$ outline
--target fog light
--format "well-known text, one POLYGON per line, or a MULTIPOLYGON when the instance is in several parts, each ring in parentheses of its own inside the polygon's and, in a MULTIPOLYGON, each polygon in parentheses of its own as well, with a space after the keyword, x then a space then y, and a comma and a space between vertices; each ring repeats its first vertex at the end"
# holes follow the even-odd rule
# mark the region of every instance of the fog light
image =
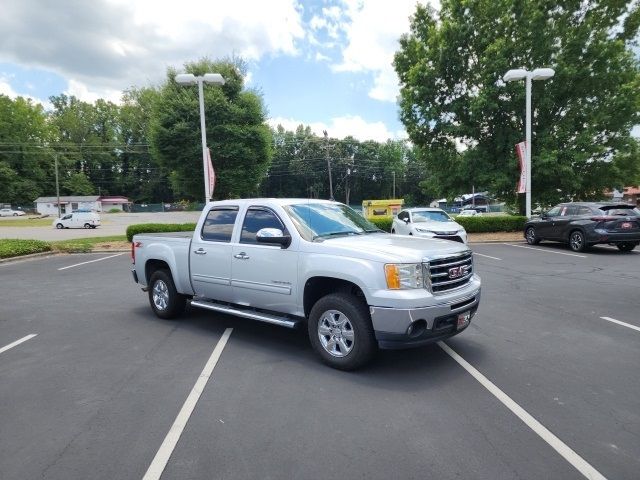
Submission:
POLYGON ((420 336, 425 332, 427 324, 423 318, 414 322, 408 327, 407 331, 407 335, 412 338, 415 338, 420 336))

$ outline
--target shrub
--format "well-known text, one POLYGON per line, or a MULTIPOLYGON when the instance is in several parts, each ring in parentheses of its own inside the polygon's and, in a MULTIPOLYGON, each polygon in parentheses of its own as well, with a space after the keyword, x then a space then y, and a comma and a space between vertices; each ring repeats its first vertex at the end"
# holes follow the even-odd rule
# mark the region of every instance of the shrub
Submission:
POLYGON ((502 215, 498 216, 481 216, 463 217, 459 216, 455 218, 456 222, 463 226, 468 233, 499 232, 503 232, 522 231, 527 220, 526 216, 513 216, 502 215))
POLYGON ((120 209, 116 208, 112 208, 110 209, 109 209, 107 213, 120 213, 123 211, 120 209))
POLYGON ((393 221, 392 217, 387 217, 383 218, 374 218, 368 219, 368 220, 379 228, 387 232, 391 232, 392 221, 393 221))
POLYGON ((173 224, 166 224, 149 223, 145 224, 135 224, 128 226, 126 232, 127 239, 130 243, 134 235, 144 233, 159 233, 168 232, 191 231, 195 230, 196 225, 195 223, 173 224))
POLYGON ((0 258, 7 258, 30 254, 50 251, 52 246, 48 243, 43 241, 35 240, 7 239, 0 239, 0 258))

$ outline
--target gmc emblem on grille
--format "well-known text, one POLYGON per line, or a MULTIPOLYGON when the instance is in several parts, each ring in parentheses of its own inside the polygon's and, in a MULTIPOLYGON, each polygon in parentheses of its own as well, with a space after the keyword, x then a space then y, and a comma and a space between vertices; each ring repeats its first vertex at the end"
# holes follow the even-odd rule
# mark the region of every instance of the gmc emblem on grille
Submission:
POLYGON ((448 278, 451 279, 455 279, 466 276, 468 274, 470 267, 469 265, 461 265, 463 266, 458 266, 450 268, 448 271, 448 278))

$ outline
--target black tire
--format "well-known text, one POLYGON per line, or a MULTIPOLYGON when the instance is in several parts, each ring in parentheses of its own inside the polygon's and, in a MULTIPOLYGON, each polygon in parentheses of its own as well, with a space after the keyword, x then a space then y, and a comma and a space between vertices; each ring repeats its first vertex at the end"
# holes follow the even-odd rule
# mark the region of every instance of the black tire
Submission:
POLYGON ((89 223, 85 223, 84 226, 85 229, 87 229, 91 228, 91 225, 89 223))
POLYGON ((17 217, 18 215, 19 214, 15 213, 12 215, 17 217))
POLYGON ((56 224, 56 228, 58 229, 62 229, 64 228, 62 224, 61 223, 57 223, 59 224, 56 224))
POLYGON ((186 303, 186 297, 178 293, 169 270, 161 269, 153 272, 150 278, 149 285, 149 301, 152 309, 159 318, 166 319, 172 319, 177 317, 184 311, 186 303))
POLYGON ((582 231, 578 230, 575 230, 570 233, 569 238, 569 245, 572 251, 577 252, 582 252, 586 250, 587 246, 585 237, 582 231))
POLYGON ((619 244, 616 245, 618 249, 622 252, 629 252, 635 249, 636 245, 635 243, 631 242, 627 242, 619 244))
POLYGON ((533 245, 539 244, 541 240, 538 238, 535 232, 535 228, 532 226, 526 228, 525 233, 525 238, 528 244, 533 245))
POLYGON ((395 234, 396 233, 394 229, 392 229, 391 232, 391 234, 395 234))
POLYGON ((377 351, 377 345, 367 305, 360 299, 354 295, 343 293, 332 293, 318 300, 310 312, 308 323, 308 334, 311 343, 323 362, 331 367, 344 371, 354 370, 368 363, 374 356, 377 351), (330 328, 331 322, 338 322, 345 319, 343 326, 330 328), (321 328, 327 332, 324 336, 321 332, 321 328), (334 332, 339 339, 335 341, 334 332))

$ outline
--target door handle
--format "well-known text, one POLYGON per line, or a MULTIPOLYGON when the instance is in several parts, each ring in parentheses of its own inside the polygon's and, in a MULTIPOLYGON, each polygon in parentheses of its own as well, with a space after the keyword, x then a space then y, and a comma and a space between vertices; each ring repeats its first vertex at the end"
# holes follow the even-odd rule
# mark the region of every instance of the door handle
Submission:
POLYGON ((245 260, 250 258, 245 252, 241 252, 241 253, 234 255, 234 258, 239 259, 245 260))
POLYGON ((207 253, 203 248, 201 248, 197 250, 194 250, 194 252, 195 254, 204 255, 207 253))

